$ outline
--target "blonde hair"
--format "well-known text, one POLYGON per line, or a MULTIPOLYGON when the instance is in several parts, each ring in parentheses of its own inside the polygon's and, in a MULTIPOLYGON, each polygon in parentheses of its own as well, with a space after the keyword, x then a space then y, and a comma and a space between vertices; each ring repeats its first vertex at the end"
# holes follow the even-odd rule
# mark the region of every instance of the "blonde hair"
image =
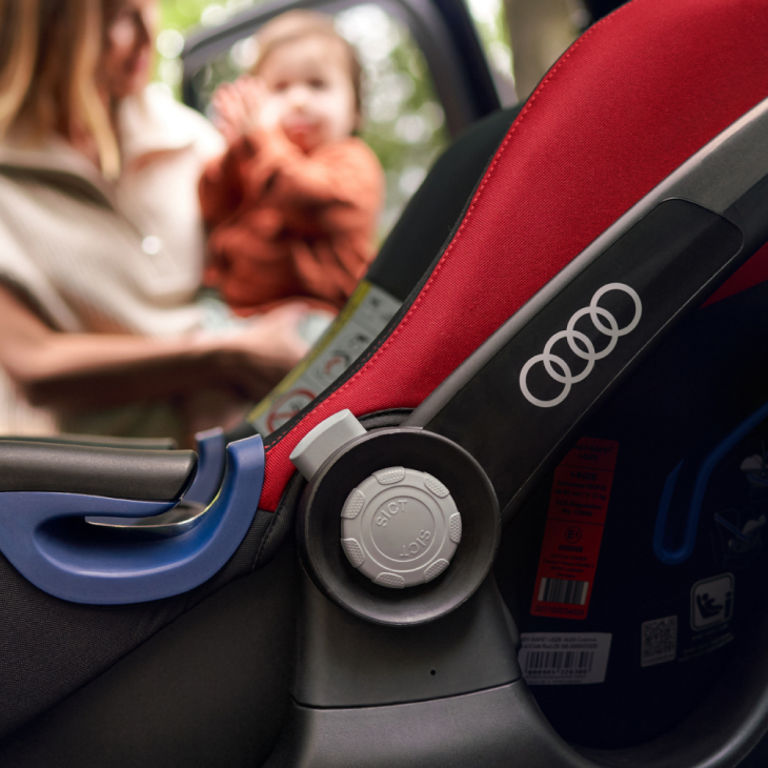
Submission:
POLYGON ((279 14, 265 23, 254 35, 258 48, 258 57, 251 70, 251 74, 258 75, 264 63, 273 51, 285 44, 310 37, 321 37, 338 42, 344 51, 348 61, 350 79, 353 87, 356 114, 360 117, 362 110, 362 68, 356 51, 349 41, 336 31, 332 17, 316 11, 301 9, 296 9, 279 14))
POLYGON ((90 135, 95 142, 102 171, 106 177, 114 177, 119 173, 120 155, 116 137, 111 125, 106 104, 100 95, 96 81, 96 68, 103 44, 102 0, 0 0, 0 140, 13 130, 22 126, 31 138, 40 138, 50 133, 57 133, 70 140, 79 135, 90 135))

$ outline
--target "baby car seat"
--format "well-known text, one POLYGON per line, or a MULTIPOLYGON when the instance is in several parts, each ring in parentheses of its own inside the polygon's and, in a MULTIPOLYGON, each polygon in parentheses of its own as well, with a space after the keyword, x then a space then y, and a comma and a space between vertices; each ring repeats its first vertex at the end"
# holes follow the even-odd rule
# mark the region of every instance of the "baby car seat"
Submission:
POLYGON ((0 535, 3 620, 0 626, 0 763, 15 766, 43 765, 506 766, 545 768, 744 766, 757 759, 768 720, 768 663, 764 601, 759 588, 765 567, 768 293, 768 2, 763 0, 634 0, 589 29, 560 59, 521 109, 492 116, 444 156, 396 227, 359 293, 304 367, 235 434, 202 434, 198 452, 68 442, 2 441, 0 452, 0 535))

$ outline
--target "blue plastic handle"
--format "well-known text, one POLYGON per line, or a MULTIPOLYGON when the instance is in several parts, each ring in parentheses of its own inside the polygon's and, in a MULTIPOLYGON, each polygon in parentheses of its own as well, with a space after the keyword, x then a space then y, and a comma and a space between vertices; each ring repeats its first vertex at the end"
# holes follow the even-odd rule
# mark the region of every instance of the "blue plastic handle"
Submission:
MULTIPOLYGON (((220 427, 195 434, 198 458, 196 472, 192 481, 182 496, 183 502, 192 502, 205 505, 212 499, 220 486, 226 463, 226 445, 224 433, 220 427)), ((136 521, 146 515, 141 515, 134 517, 129 514, 110 516, 105 514, 93 515, 88 515, 86 519, 90 522, 103 525, 116 525, 127 522, 126 518, 136 521)))
POLYGON ((198 465, 195 477, 183 496, 184 500, 203 503, 208 503, 213 497, 220 485, 225 467, 225 451, 226 445, 224 433, 220 427, 195 434, 198 465))
POLYGON ((0 550, 26 579, 44 591, 68 601, 91 604, 121 604, 155 600, 188 591, 210 578, 227 562, 242 541, 257 510, 264 476, 264 452, 261 437, 254 436, 229 444, 226 449, 227 463, 221 488, 196 525, 170 538, 145 539, 86 524, 84 517, 137 518, 160 514, 173 507, 175 503, 139 501, 75 494, 39 492, 0 492, 0 550))

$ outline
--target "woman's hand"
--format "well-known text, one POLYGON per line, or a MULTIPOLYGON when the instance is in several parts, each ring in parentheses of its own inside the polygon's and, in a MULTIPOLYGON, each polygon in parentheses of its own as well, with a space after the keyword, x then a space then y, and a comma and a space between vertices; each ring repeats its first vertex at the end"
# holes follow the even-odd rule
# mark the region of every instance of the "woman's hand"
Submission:
POLYGON ((299 337, 297 329, 306 309, 305 305, 298 303, 278 308, 244 326, 242 331, 227 337, 226 343, 213 354, 217 363, 212 367, 221 374, 221 379, 191 392, 184 398, 185 422, 189 430, 186 444, 195 445, 195 433, 217 426, 227 429, 238 426, 258 401, 268 394, 272 389, 305 354, 309 345, 299 337))
POLYGON ((222 353, 225 357, 230 353, 234 353, 225 363, 231 380, 239 380, 241 388, 251 396, 258 399, 263 396, 300 361, 309 350, 309 344, 299 334, 300 323, 308 308, 303 302, 297 301, 282 305, 250 321, 241 330, 222 341, 222 353))

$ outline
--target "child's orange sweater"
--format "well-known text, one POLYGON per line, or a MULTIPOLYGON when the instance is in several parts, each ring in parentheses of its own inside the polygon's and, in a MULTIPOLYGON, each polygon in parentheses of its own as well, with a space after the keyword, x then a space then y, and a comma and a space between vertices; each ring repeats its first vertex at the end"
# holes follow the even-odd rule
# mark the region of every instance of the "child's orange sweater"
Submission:
POLYGON ((337 310, 342 306, 371 262, 377 221, 383 197, 383 172, 374 152, 356 136, 323 146, 307 155, 277 132, 259 131, 236 140, 223 155, 209 164, 200 181, 199 190, 203 216, 209 232, 206 283, 218 288, 233 310, 243 315, 258 312, 285 298, 306 297, 337 310))

